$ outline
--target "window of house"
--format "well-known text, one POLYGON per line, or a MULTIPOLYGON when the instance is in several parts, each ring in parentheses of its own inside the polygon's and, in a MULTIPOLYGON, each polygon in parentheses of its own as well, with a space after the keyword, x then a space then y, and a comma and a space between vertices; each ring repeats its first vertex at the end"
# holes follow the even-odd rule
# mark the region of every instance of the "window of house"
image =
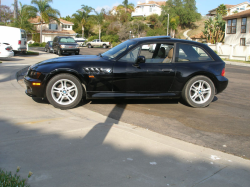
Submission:
POLYGON ((228 20, 227 23, 227 34, 235 34, 236 32, 236 27, 237 19, 231 19, 233 20, 228 20))
POLYGON ((246 46, 245 39, 246 38, 240 38, 240 46, 246 46))
POLYGON ((58 25, 56 24, 49 24, 49 29, 52 30, 57 30, 58 29, 58 25))
POLYGON ((70 25, 68 25, 68 28, 70 28, 70 25))
POLYGON ((241 33, 246 33, 246 28, 247 18, 242 18, 241 25, 241 33))

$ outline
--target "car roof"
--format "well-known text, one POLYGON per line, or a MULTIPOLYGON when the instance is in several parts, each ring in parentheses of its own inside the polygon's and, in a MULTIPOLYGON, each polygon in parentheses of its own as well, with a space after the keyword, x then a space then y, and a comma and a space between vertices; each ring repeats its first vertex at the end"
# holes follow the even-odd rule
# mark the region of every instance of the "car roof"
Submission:
POLYGON ((203 44, 195 41, 180 39, 172 38, 169 36, 150 36, 148 37, 143 37, 131 39, 132 40, 139 42, 147 42, 154 41, 154 42, 158 40, 159 42, 162 41, 177 42, 188 43, 198 45, 196 44, 201 45, 203 44))

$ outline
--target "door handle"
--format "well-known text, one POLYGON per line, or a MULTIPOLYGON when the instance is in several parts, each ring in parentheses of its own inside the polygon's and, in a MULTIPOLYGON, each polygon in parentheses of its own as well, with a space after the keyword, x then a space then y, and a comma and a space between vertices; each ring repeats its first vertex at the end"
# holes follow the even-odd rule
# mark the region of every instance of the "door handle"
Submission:
POLYGON ((174 70, 170 69, 162 69, 162 71, 167 72, 172 72, 174 70))

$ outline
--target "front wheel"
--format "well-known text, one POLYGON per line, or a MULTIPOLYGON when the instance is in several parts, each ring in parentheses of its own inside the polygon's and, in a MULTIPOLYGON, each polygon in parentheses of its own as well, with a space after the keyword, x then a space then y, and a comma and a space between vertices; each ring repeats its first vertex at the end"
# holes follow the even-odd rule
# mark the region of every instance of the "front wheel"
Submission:
POLYGON ((208 106, 212 101, 214 97, 215 93, 215 88, 213 82, 208 77, 204 76, 195 76, 187 82, 182 92, 182 98, 191 106, 196 108, 200 108, 208 106))
POLYGON ((58 49, 57 52, 57 53, 60 57, 62 54, 60 49, 58 49))
POLYGON ((81 100, 83 95, 83 91, 81 83, 76 77, 70 74, 59 74, 52 78, 49 82, 46 88, 46 95, 48 100, 54 107, 62 109, 69 109, 73 108, 79 104, 81 100))

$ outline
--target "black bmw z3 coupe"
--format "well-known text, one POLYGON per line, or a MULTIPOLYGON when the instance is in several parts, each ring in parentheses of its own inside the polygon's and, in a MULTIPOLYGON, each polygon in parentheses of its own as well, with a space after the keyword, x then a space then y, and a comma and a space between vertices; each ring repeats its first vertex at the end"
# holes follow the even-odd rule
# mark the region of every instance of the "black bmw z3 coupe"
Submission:
POLYGON ((82 99, 113 99, 117 98, 124 99, 157 98, 155 99, 172 98, 181 98, 188 104, 193 107, 206 107, 211 103, 215 95, 223 91, 228 86, 228 80, 225 76, 225 63, 211 48, 204 44, 196 42, 184 40, 174 39, 167 36, 156 36, 150 37, 131 39, 124 42, 102 54, 96 55, 84 55, 54 58, 40 62, 31 66, 25 76, 26 94, 32 97, 37 97, 46 98, 55 107, 62 109, 69 109, 77 106, 82 99))

